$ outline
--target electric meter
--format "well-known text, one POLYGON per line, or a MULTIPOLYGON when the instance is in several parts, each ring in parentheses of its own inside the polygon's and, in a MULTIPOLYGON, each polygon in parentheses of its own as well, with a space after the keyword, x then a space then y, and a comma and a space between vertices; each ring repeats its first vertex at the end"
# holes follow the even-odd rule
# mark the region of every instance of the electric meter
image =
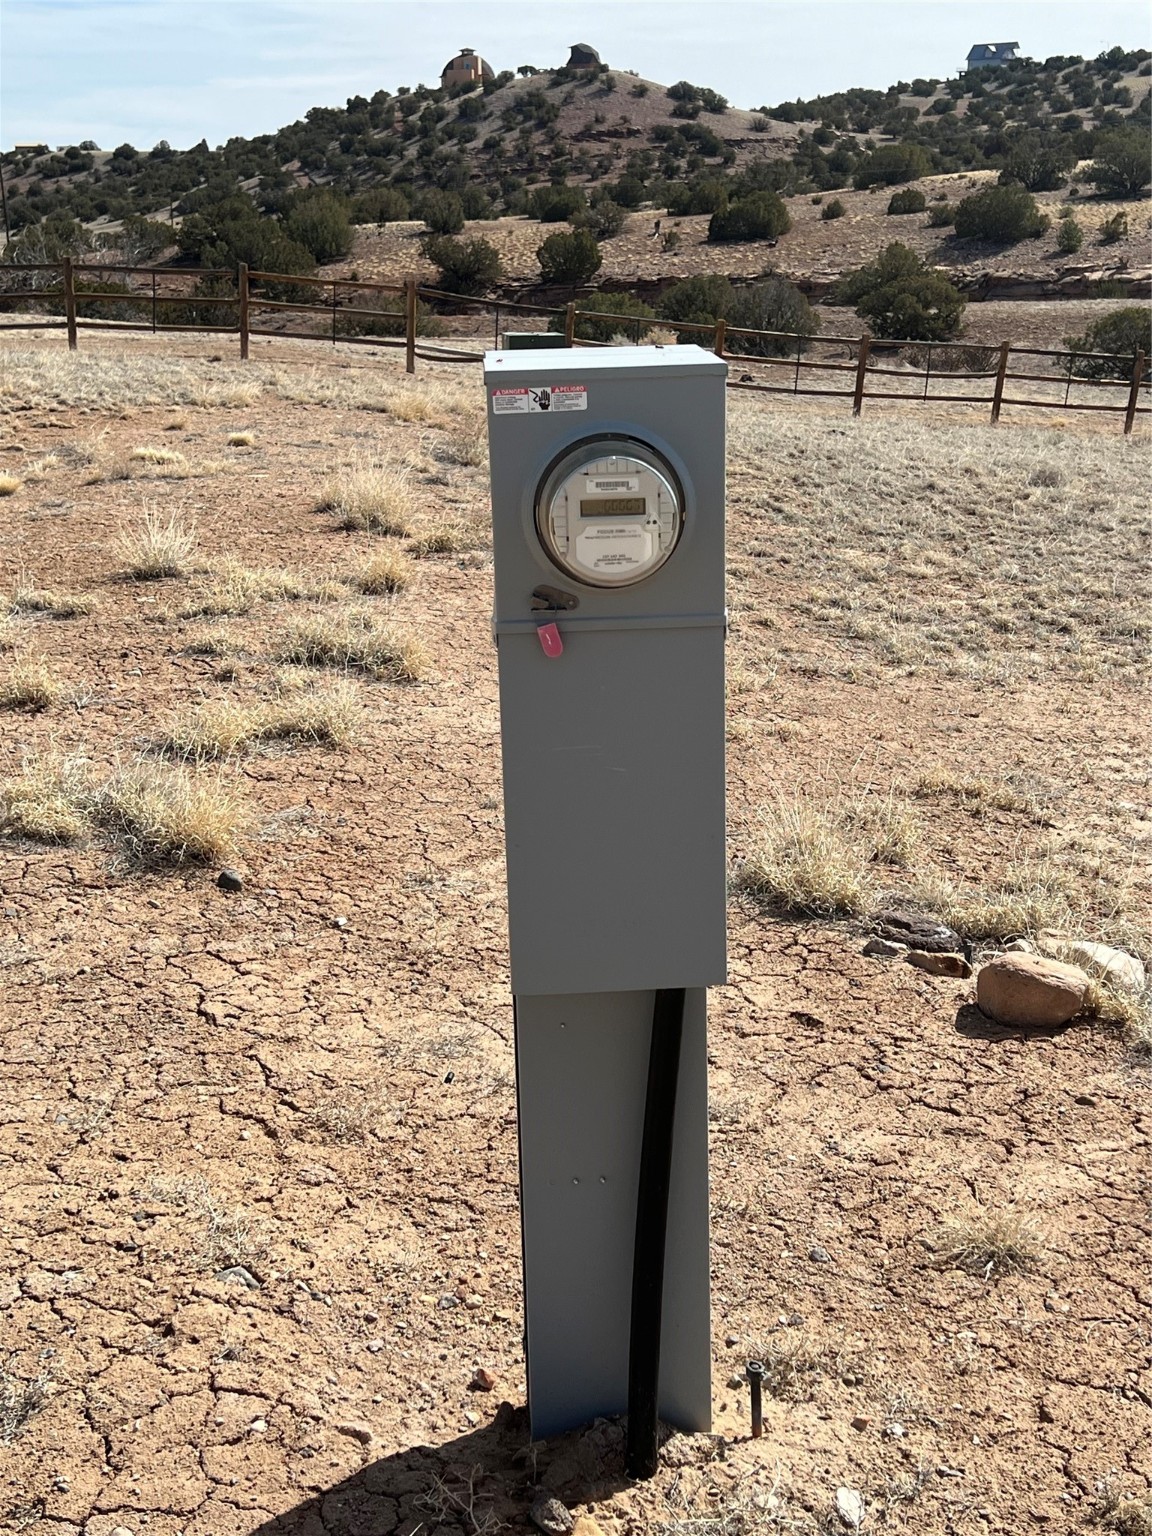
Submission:
POLYGON ((582 443, 564 454, 543 479, 535 510, 538 535, 550 559, 572 579, 594 587, 624 587, 647 578, 667 561, 681 536, 684 520, 683 498, 675 472, 653 449, 622 437, 582 443))

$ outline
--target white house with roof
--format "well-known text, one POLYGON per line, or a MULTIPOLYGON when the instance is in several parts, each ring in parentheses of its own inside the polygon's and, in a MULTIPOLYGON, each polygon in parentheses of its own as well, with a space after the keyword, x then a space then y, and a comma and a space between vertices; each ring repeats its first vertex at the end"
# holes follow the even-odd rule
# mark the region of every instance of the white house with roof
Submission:
POLYGON ((971 48, 967 57, 967 70, 984 67, 999 67, 1017 58, 1018 42, 980 43, 971 48))

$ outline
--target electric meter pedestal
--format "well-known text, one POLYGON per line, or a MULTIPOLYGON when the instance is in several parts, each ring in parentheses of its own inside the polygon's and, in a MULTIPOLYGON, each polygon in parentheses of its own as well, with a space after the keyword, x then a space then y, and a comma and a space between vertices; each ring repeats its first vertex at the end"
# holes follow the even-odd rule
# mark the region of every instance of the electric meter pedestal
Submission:
POLYGON ((494 636, 498 647, 512 985, 515 1007, 529 1411, 536 1438, 627 1410, 643 1331, 644 1285, 655 1292, 658 1415, 685 1430, 706 1430, 711 1420, 705 988, 725 981, 724 706, 724 453, 726 364, 697 346, 489 352, 485 357, 495 560, 494 636), (668 1114, 653 1113, 662 1031, 674 1039, 668 1114), (653 1268, 642 1247, 665 1198, 668 1226, 653 1268), (666 1134, 663 1164, 652 1148, 666 1134))

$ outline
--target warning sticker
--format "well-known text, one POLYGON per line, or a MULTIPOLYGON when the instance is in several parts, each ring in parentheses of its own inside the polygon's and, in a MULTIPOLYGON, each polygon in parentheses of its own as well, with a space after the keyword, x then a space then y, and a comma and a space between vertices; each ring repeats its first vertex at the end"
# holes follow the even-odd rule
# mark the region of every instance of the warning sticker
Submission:
POLYGON ((492 409, 494 414, 527 414, 531 413, 583 411, 587 409, 587 386, 566 384, 529 388, 497 388, 492 391, 492 409))

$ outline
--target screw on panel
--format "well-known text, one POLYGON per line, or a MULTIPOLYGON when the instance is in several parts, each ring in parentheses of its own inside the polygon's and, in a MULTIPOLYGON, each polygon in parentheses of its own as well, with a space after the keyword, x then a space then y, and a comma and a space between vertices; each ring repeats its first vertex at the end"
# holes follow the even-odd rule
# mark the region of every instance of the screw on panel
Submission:
POLYGON ((751 1432, 753 1438, 761 1438, 763 1431, 762 1408, 762 1385, 766 1372, 764 1364, 758 1360, 749 1360, 746 1366, 746 1374, 751 1388, 751 1432))

